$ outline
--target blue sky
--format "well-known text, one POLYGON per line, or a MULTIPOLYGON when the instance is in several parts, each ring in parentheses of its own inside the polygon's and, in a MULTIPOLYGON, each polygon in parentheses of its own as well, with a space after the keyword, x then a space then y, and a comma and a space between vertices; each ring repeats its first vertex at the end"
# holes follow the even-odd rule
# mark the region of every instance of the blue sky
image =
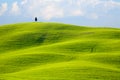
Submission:
POLYGON ((0 25, 8 24, 13 23, 26 22, 30 22, 34 21, 34 17, 37 16, 39 21, 42 22, 58 22, 74 24, 78 25, 93 26, 113 27, 119 27, 120 29, 120 0, 0 0, 0 25))

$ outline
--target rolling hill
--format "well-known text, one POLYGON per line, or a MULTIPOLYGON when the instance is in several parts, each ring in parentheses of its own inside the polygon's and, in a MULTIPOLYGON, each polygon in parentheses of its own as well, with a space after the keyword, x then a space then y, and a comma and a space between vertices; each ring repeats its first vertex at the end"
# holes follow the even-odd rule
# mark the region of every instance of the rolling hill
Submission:
POLYGON ((120 29, 118 28, 104 28, 90 27, 71 25, 67 24, 55 23, 50 23, 34 22, 32 23, 28 23, 12 24, 8 25, 0 26, 0 80, 120 80, 120 29))

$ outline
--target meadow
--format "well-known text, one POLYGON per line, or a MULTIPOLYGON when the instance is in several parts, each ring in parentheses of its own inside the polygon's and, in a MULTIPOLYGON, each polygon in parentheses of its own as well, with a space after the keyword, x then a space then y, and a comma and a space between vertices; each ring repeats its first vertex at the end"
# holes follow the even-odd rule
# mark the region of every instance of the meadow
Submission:
POLYGON ((118 28, 98 27, 80 26, 67 24, 55 23, 33 22, 29 23, 26 23, 12 24, 0 26, 0 80, 120 80, 120 29, 118 28))

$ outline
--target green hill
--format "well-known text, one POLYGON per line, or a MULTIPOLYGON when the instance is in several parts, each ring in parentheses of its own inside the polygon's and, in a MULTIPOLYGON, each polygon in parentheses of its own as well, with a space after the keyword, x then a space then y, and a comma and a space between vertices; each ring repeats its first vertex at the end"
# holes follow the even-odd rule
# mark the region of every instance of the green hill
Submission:
POLYGON ((120 29, 114 28, 102 28, 88 27, 71 25, 67 24, 53 23, 38 23, 35 22, 31 23, 27 23, 15 24, 0 26, 0 80, 120 80, 120 29))

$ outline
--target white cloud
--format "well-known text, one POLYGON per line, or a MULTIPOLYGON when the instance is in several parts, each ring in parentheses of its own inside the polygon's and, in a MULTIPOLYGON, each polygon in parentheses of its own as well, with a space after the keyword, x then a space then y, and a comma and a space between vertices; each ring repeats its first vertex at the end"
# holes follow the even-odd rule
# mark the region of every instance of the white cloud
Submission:
POLYGON ((46 6, 44 9, 43 7, 43 12, 42 10, 41 15, 44 19, 49 20, 52 18, 54 18, 63 17, 64 13, 63 10, 58 7, 57 7, 54 5, 50 5, 46 6))
POLYGON ((87 17, 94 19, 98 19, 101 14, 103 15, 104 14, 107 12, 108 12, 112 9, 116 8, 120 8, 120 2, 117 2, 113 0, 22 0, 20 4, 19 3, 19 7, 17 2, 15 2, 13 3, 12 10, 11 12, 15 14, 20 14, 21 11, 20 10, 25 13, 23 14, 31 17, 35 17, 36 16, 46 20, 49 20, 53 18, 59 18, 73 16, 83 16, 89 18, 87 17), (20 9, 21 8, 23 9, 20 9))
POLYGON ((46 1, 48 0, 33 0, 35 1, 31 0, 30 0, 28 5, 27 6, 27 11, 29 15, 35 17, 35 16, 40 17, 46 20, 49 20, 53 18, 59 18, 64 16, 64 12, 62 7, 60 5, 59 7, 59 2, 60 4, 61 0, 49 1, 51 0, 46 1))
POLYGON ((105 1, 103 4, 105 9, 110 10, 114 8, 120 8, 120 2, 116 2, 112 0, 108 0, 110 1, 105 1))
POLYGON ((75 10, 71 12, 71 15, 74 16, 84 16, 84 12, 80 10, 75 10))
POLYGON ((2 3, 0 9, 0 16, 4 14, 7 10, 7 3, 2 3))
POLYGON ((21 5, 25 5, 28 1, 29 0, 22 0, 21 5))
POLYGON ((12 5, 11 14, 15 15, 19 15, 20 13, 20 7, 18 6, 18 2, 14 2, 12 5))

